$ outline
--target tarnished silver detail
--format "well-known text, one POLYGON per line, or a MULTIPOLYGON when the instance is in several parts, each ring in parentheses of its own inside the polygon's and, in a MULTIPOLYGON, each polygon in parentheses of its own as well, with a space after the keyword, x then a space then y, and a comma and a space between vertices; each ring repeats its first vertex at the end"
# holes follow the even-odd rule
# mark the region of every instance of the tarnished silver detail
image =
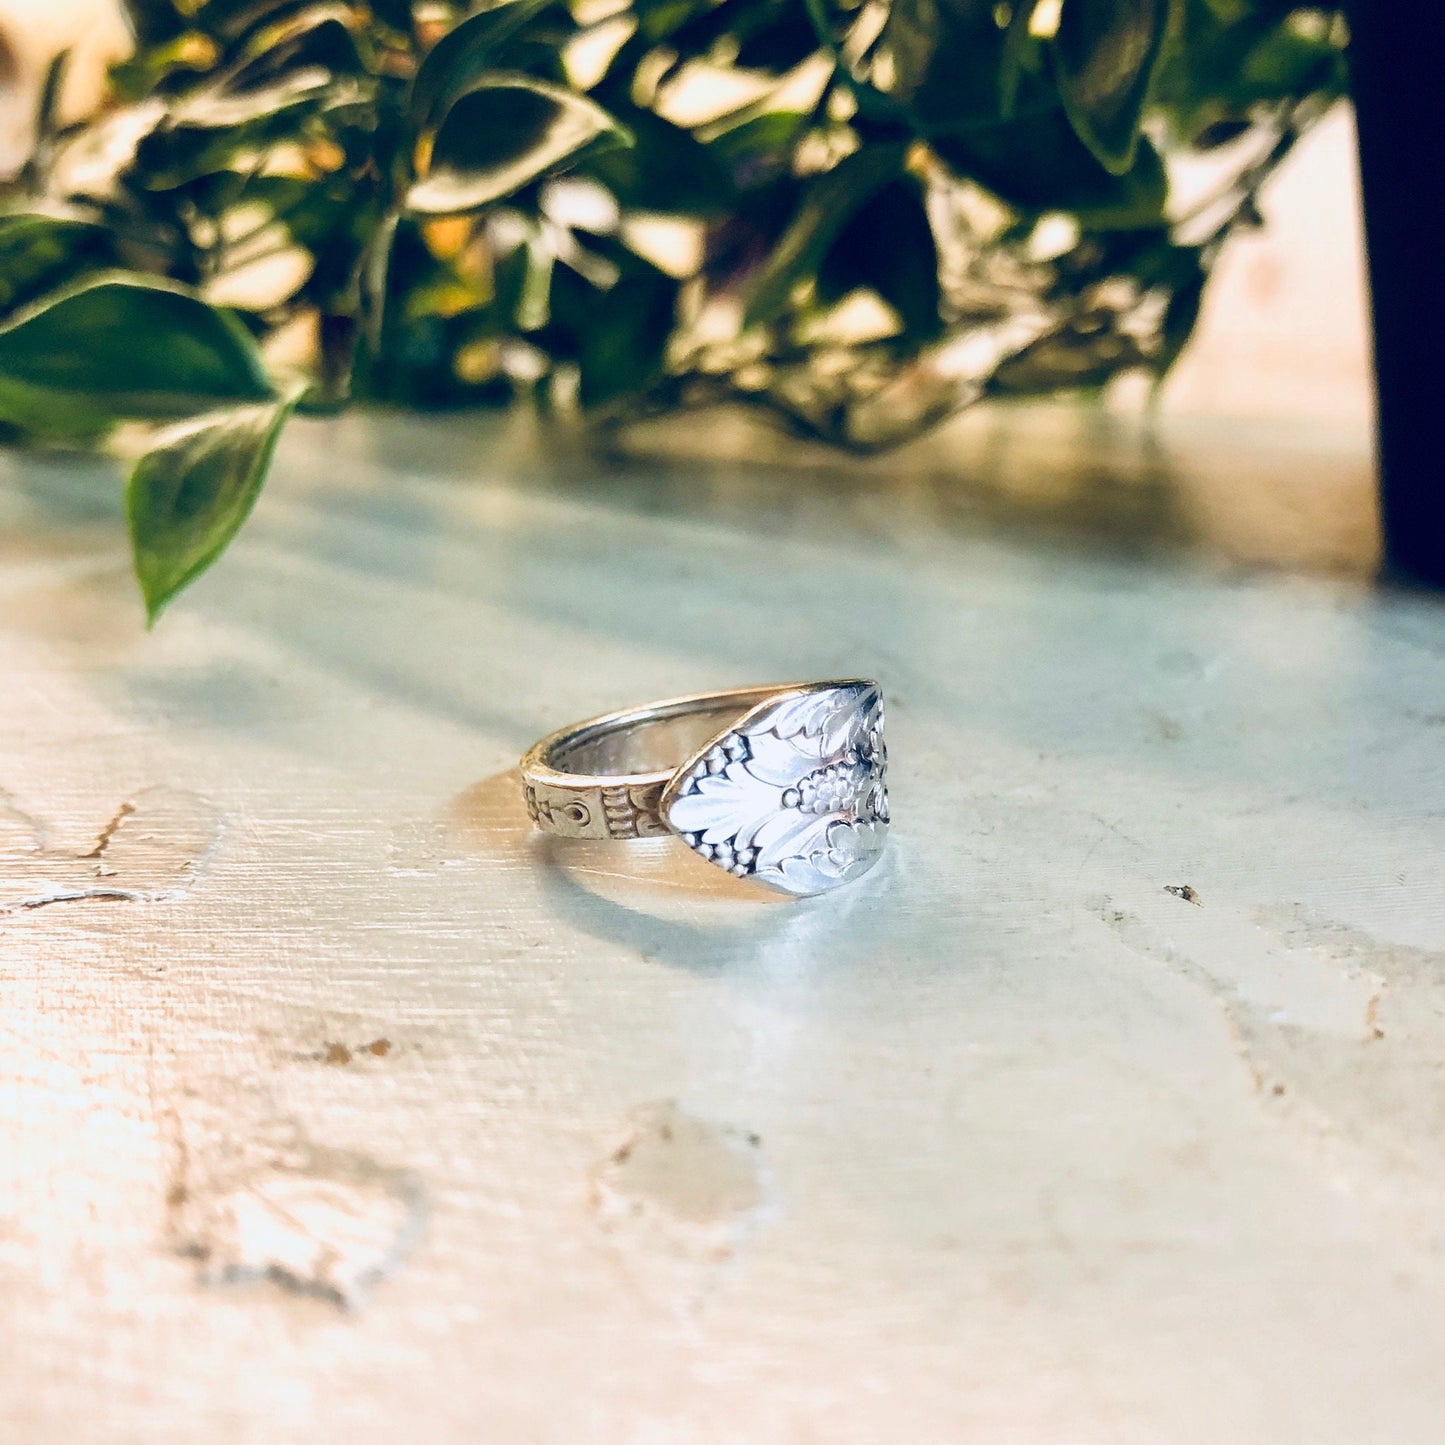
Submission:
POLYGON ((588 721, 543 739, 523 760, 523 782, 531 815, 539 828, 572 837, 623 838, 672 831, 704 859, 733 874, 797 896, 821 893, 854 879, 871 868, 883 851, 889 822, 883 704, 877 683, 859 680, 748 689, 679 699, 588 721), (634 772, 625 765, 648 752, 642 736, 671 729, 683 735, 725 722, 676 768, 634 772))

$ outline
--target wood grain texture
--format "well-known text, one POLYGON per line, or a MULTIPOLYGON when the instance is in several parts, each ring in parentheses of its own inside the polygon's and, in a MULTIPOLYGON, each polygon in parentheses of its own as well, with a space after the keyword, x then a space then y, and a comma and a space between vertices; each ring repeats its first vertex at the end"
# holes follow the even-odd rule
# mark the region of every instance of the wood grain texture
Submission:
POLYGON ((147 635, 125 563, 114 475, 84 460, 9 457, 0 464, 0 875, 13 902, 42 879, 133 868, 132 885, 0 912, 0 1438, 8 1442, 383 1442, 1016 1445, 1437 1445, 1445 1417, 1445 609, 1364 585, 1373 547, 1365 440, 1170 423, 1160 432, 1053 408, 978 414, 931 449, 850 471, 804 458, 786 470, 717 419, 709 461, 656 434, 613 463, 540 449, 523 428, 468 419, 302 422, 284 440, 273 481, 235 550, 147 635), (894 828, 888 858, 860 885, 803 905, 751 892, 669 840, 571 845, 532 834, 513 767, 532 739, 572 718, 680 692, 796 676, 877 675, 889 696, 894 828))

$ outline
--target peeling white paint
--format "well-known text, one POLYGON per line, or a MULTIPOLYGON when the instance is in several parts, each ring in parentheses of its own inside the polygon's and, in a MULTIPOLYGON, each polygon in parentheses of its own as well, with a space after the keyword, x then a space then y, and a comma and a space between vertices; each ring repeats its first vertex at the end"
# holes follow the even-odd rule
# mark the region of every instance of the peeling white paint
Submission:
POLYGON ((756 1135, 694 1117, 669 1100, 632 1110, 621 1128, 621 1138, 593 1174, 594 1208, 603 1228, 632 1227, 646 1234, 690 1238, 703 1247, 723 1254, 731 1250, 773 1205, 761 1157, 761 1141, 756 1135))
POLYGON ((421 1237, 425 1216, 424 1195, 419 1181, 404 1171, 384 1168, 365 1157, 307 1147, 231 1178, 223 1176, 202 1183, 181 1179, 172 1191, 172 1227, 179 1251, 199 1260, 202 1281, 215 1284, 266 1279, 293 1290, 320 1296, 352 1310, 364 1306, 374 1286, 403 1260, 421 1237))
POLYGON ((1193 907, 1166 889, 1136 892, 1127 902, 1117 896, 1102 901, 1101 916, 1124 941, 1148 955, 1200 971, 1234 1004, 1261 1012, 1272 1024, 1365 1041, 1375 1036, 1377 1004, 1386 986, 1384 978, 1354 958, 1344 958, 1317 943, 1289 943, 1226 905, 1193 907))
POLYGON ((219 839, 221 820, 218 810, 204 798, 182 789, 156 785, 139 791, 119 807, 89 850, 75 854, 43 846, 40 826, 11 808, 0 812, 0 914, 85 899, 140 901, 179 897, 189 888, 219 839))

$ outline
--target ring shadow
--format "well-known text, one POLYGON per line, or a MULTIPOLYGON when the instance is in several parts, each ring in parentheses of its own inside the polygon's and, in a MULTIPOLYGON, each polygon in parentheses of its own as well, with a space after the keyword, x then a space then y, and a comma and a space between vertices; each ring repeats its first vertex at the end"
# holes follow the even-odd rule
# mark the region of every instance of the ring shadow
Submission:
POLYGON ((661 838, 608 842, 558 838, 537 831, 525 810, 519 769, 515 767, 475 782, 451 799, 442 812, 450 849, 459 856, 531 872, 553 916, 600 942, 630 948, 649 960, 692 972, 716 973, 781 947, 791 952, 819 944, 846 926, 854 899, 798 899, 735 878, 691 852, 679 839, 661 838))

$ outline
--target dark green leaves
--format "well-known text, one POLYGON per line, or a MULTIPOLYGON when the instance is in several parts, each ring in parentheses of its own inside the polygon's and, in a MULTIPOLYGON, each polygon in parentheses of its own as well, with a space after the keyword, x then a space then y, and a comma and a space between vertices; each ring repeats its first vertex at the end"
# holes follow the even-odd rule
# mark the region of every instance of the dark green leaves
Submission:
POLYGON ((1052 49, 1060 92, 1067 115, 1080 137, 1110 173, 1123 174, 1132 164, 1142 114, 1169 23, 1170 0, 1065 0, 1052 49))
POLYGON ((775 246, 768 261, 752 285, 746 309, 746 325, 770 322, 786 309, 796 287, 813 278, 833 242, 850 217, 900 174, 907 151, 906 144, 877 145, 846 157, 838 166, 813 180, 794 219, 775 246))
POLYGON ((85 394, 113 416, 152 417, 195 411, 194 400, 264 400, 273 394, 250 336, 239 323, 180 288, 159 281, 103 280, 79 286, 0 331, 0 376, 40 389, 85 394))
POLYGON ((110 237, 101 225, 44 214, 16 213, 0 216, 0 318, 6 317, 17 308, 74 279, 83 271, 105 265, 114 256, 110 237))
POLYGON ((507 0, 503 3, 473 14, 442 36, 424 58, 414 78, 406 104, 415 132, 424 133, 437 125, 450 105, 495 69, 503 45, 530 19, 552 0, 507 0))
MULTIPOLYGON (((914 121, 925 128, 994 121, 1000 114, 1000 76, 1003 69, 1004 36, 995 21, 993 0, 892 0, 880 42, 894 75, 889 94, 908 107, 914 121)), ((1026 8, 1031 0, 1019 0, 1026 8)))
POLYGON ((578 368, 579 402, 590 411, 605 408, 637 394, 662 373, 666 347, 673 328, 678 282, 648 266, 637 264, 606 291, 594 289, 572 272, 560 269, 554 281, 552 335, 562 348, 571 352, 578 368))
POLYGON ((87 282, 30 311, 0 332, 0 419, 48 436, 97 435, 118 419, 185 417, 217 403, 269 400, 274 394, 249 333, 233 318, 169 283, 128 279, 87 282))
POLYGON ((276 437, 292 403, 290 397, 279 397, 265 373, 252 338, 236 320, 177 287, 159 282, 101 280, 67 290, 0 332, 0 418, 33 434, 67 440, 101 438, 119 422, 141 420, 155 424, 151 444, 130 473, 127 501, 136 570, 152 621, 174 594, 216 558, 248 514, 261 485, 276 437))
POLYGON ((1078 137, 1061 109, 1057 107, 1020 115, 1006 123, 939 133, 932 138, 935 149, 959 172, 972 177, 1025 214, 1056 210, 1074 213, 1086 229, 1130 229, 1159 222, 1163 212, 1168 183, 1158 153, 1145 141, 1137 145, 1133 165, 1122 175, 1111 174, 1078 137))
POLYGON ((918 131, 959 174, 977 180, 1020 211, 1086 211, 1085 225, 1140 225, 1157 220, 1163 201, 1163 175, 1156 156, 1145 154, 1138 140, 1139 121, 1161 50, 1171 0, 1064 0, 1058 34, 1048 43, 1029 34, 1036 0, 1016 0, 1004 19, 987 0, 894 0, 880 41, 896 75, 891 92, 918 131), (1044 45, 1055 54, 1052 66, 1042 63, 1044 45))
POLYGON ((646 111, 626 112, 626 122, 635 144, 625 147, 614 147, 588 157, 585 171, 605 184, 622 205, 650 211, 703 216, 726 214, 735 202, 731 177, 724 160, 724 149, 720 144, 704 145, 688 131, 646 111))
POLYGON ((589 99, 554 85, 518 75, 486 79, 462 96, 449 110, 436 133, 424 171, 407 195, 407 207, 414 212, 431 215, 459 214, 490 204, 590 148, 627 143, 628 136, 606 112, 589 99))
POLYGON ((860 287, 875 291, 897 314, 908 340, 934 338, 941 329, 937 247, 925 209, 922 187, 912 176, 904 176, 890 182, 858 209, 838 235, 819 270, 819 290, 825 300, 837 299, 860 287))
POLYGON ((1322 100, 1347 92, 1347 77, 1343 38, 1336 27, 1326 24, 1302 25, 1289 7, 1235 3, 1228 7, 1205 0, 1181 0, 1181 21, 1163 56, 1152 96, 1176 134, 1191 141, 1217 125, 1243 126, 1259 107, 1278 107, 1295 97, 1312 94, 1322 100))
POLYGON ((495 68, 506 53, 506 43, 552 0, 507 0, 465 19, 438 41, 421 63, 406 99, 407 118, 413 134, 422 138, 416 177, 406 194, 406 208, 416 214, 441 216, 470 212, 497 201, 572 159, 631 142, 627 132, 597 104, 575 91, 525 74, 500 72, 495 68))
POLYGON ((221 554, 249 514, 260 491, 279 432, 291 409, 288 400, 216 412, 157 432, 148 451, 136 463, 128 480, 126 502, 135 568, 151 623, 168 602, 221 554))
POLYGON ((1013 0, 1012 7, 1002 46, 999 68, 999 102, 1001 115, 1008 118, 1014 111, 1025 58, 1031 44, 1030 21, 1038 0, 1013 0))
POLYGON ((1173 287, 1160 328, 1160 347, 1154 363, 1156 377, 1161 382, 1172 368, 1193 332, 1199 316, 1208 274, 1200 248, 1172 247, 1168 254, 1174 275, 1169 278, 1173 287))
POLYGON ((211 86, 174 108, 137 146, 136 165, 148 189, 169 189, 243 163, 260 148, 296 134, 305 116, 316 111, 334 92, 326 69, 308 66, 281 80, 250 90, 234 92, 211 86))
POLYGON ((186 27, 186 20, 179 6, 168 0, 123 0, 123 8, 132 30, 142 47, 158 46, 176 38, 186 27))
POLYGON ((309 400, 441 405, 501 401, 521 392, 617 421, 683 398, 744 393, 844 444, 915 433, 959 398, 928 379, 934 355, 993 317, 1035 309, 1044 324, 1033 345, 997 361, 989 386, 1029 390, 1102 381, 1125 365, 1163 371, 1189 335, 1218 242, 1251 213, 1263 177, 1345 82, 1342 7, 1275 0, 852 0, 619 0, 615 7, 531 0, 125 0, 138 39, 97 118, 79 127, 57 123, 58 66, 46 86, 33 153, 7 194, 34 214, 0 214, 0 431, 127 444, 143 422, 152 439, 129 484, 137 566, 152 615, 223 548, 252 505, 287 406, 262 370, 253 333, 309 371, 309 400), (1225 171, 1205 239, 1180 229, 1166 208, 1166 160, 1211 148, 1225 171), (723 71, 718 109, 697 103, 696 75, 723 71), (202 293, 245 298, 236 316, 203 304, 202 293), (803 60, 820 83, 811 94, 786 79, 803 60), (569 167, 584 184, 544 188, 542 179, 569 167), (258 284, 277 263, 286 274, 275 293, 258 284))

